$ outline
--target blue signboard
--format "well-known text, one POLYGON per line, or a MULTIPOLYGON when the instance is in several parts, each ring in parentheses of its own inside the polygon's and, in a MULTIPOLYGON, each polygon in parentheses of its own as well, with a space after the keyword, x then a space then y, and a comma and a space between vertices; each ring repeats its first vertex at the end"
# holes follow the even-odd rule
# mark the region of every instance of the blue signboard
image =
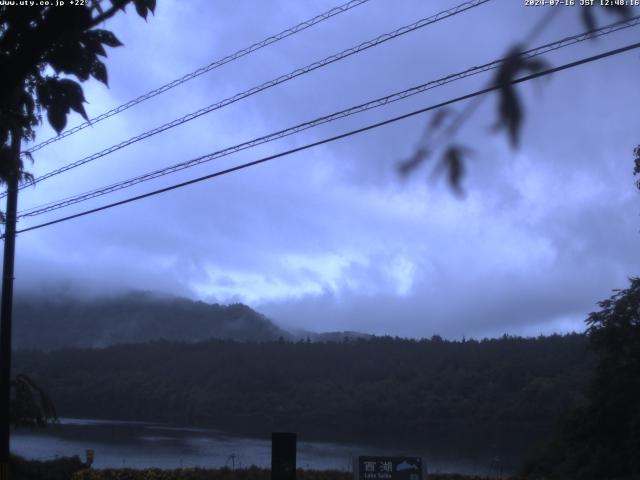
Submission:
POLYGON ((357 472, 357 480, 423 480, 422 458, 418 457, 394 457, 372 456, 358 456, 356 472, 357 472))

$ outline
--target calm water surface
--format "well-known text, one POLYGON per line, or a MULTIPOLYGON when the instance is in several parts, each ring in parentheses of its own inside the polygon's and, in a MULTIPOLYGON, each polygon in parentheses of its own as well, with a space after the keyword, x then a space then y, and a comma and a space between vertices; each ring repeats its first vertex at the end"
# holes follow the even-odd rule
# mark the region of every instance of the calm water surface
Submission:
MULTIPOLYGON (((76 419, 64 418, 59 425, 37 430, 19 430, 12 435, 11 451, 26 458, 42 460, 77 455, 84 459, 86 449, 93 449, 95 454, 93 467, 98 468, 118 467, 139 468, 153 467, 166 468, 191 467, 246 467, 250 466, 269 467, 271 458, 271 439, 237 437, 217 430, 180 427, 163 424, 76 419)), ((474 474, 484 474, 497 473, 490 467, 491 459, 484 455, 467 458, 451 455, 415 451, 395 451, 391 449, 359 444, 347 444, 320 442, 306 442, 299 438, 297 460, 298 467, 309 469, 325 469, 352 470, 352 457, 360 455, 417 455, 422 456, 430 472, 452 472, 474 474)))

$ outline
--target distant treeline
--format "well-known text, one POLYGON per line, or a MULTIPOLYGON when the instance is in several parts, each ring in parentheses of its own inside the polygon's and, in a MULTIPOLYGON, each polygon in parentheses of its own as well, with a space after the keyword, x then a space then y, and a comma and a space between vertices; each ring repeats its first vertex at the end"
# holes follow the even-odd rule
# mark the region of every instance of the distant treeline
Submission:
POLYGON ((511 337, 478 341, 445 341, 438 337, 421 341, 384 337, 335 343, 282 342, 248 343, 219 340, 190 344, 163 341, 95 349, 66 349, 52 352, 24 351, 15 353, 15 370, 31 375, 51 395, 61 416, 132 420, 162 421, 194 425, 205 425, 243 433, 264 433, 276 430, 293 430, 309 437, 344 439, 348 438, 423 439, 440 428, 449 431, 458 427, 514 428, 528 439, 529 432, 551 428, 555 420, 579 399, 591 373, 592 359, 582 334, 523 339, 511 337))

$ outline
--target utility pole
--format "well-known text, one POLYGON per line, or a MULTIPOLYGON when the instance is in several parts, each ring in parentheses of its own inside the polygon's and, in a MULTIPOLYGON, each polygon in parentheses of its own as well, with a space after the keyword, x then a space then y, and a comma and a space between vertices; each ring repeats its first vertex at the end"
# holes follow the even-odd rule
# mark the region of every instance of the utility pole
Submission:
POLYGON ((11 355, 13 291, 16 226, 19 172, 20 166, 20 128, 12 128, 12 144, 13 164, 7 181, 7 198, 5 218, 4 247, 1 302, 0 307, 0 480, 9 480, 10 433, 11 373, 11 355))

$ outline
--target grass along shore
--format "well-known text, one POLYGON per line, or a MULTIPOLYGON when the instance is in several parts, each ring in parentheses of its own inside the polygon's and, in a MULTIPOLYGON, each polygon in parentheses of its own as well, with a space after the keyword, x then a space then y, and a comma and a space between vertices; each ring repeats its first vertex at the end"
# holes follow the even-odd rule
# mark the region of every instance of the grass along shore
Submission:
MULTIPOLYGON (((70 457, 47 461, 28 460, 12 455, 10 473, 12 478, 23 480, 271 480, 271 474, 269 469, 254 467, 238 469, 221 468, 217 469, 195 468, 163 469, 154 468, 140 469, 121 468, 113 469, 97 469, 89 468, 77 457, 70 457)), ((353 476, 350 472, 331 470, 311 470, 297 469, 296 480, 352 480, 353 476)), ((454 474, 428 474, 428 480, 487 480, 492 477, 469 476, 454 474)))

